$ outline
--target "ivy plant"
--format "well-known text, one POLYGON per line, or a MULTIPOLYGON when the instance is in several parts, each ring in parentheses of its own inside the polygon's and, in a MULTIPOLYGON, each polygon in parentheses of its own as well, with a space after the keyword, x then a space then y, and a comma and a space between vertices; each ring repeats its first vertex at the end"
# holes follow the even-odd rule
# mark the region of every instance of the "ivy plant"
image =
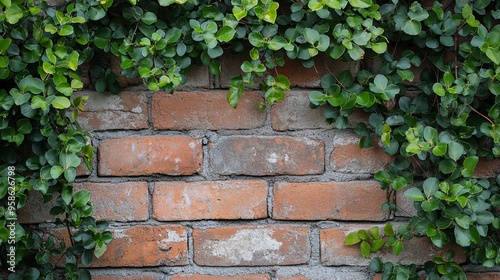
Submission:
MULTIPOLYGON (((62 267, 66 278, 90 278, 89 272, 83 268, 103 254, 111 239, 107 222, 94 220, 89 192, 72 188, 79 166, 91 167, 93 152, 89 135, 78 126, 78 111, 83 108, 86 98, 72 95, 84 87, 84 75, 90 77, 89 86, 100 92, 118 92, 117 75, 141 78, 150 90, 172 91, 184 82, 193 64, 207 65, 213 75, 221 75, 221 57, 226 53, 242 53, 246 58, 237 74, 230 80, 228 103, 235 108, 247 87, 259 85, 268 104, 281 101, 290 87, 290 80, 278 70, 290 60, 298 60, 306 67, 313 67, 318 59, 358 62, 361 70, 354 72, 326 73, 321 80, 321 89, 312 91, 309 96, 312 108, 325 106, 325 119, 339 129, 347 129, 349 116, 360 109, 370 115, 368 120, 355 125, 354 131, 360 135, 360 148, 374 146, 373 135, 379 136, 386 153, 395 159, 387 168, 374 175, 391 198, 399 190, 413 201, 418 214, 396 229, 390 224, 349 234, 345 241, 347 245, 358 245, 365 258, 384 247, 390 247, 395 255, 404 250, 404 241, 416 237, 426 237, 438 248, 453 242, 463 247, 470 262, 488 267, 500 264, 498 241, 500 221, 498 213, 500 177, 482 178, 474 176, 477 164, 500 157, 500 26, 500 2, 488 0, 425 1, 373 0, 304 0, 300 1, 244 0, 112 0, 38 1, 0 0, 0 117, 0 197, 3 203, 0 213, 1 266, 9 267, 9 241, 15 242, 12 279, 56 279, 55 268, 62 267), (52 201, 55 223, 65 228, 69 236, 67 244, 61 243, 48 233, 17 223, 16 214, 33 192, 41 192, 44 202, 52 201), (109 66, 110 55, 119 58, 121 73, 115 73, 109 66)), ((454 260, 454 253, 450 252, 424 265, 424 269, 430 279, 459 279, 465 276, 454 260)), ((388 263, 375 256, 370 265, 371 270, 383 273, 383 279, 414 279, 422 263, 410 266, 388 263)), ((398 211, 396 201, 389 201, 382 206, 384 210, 398 211)))

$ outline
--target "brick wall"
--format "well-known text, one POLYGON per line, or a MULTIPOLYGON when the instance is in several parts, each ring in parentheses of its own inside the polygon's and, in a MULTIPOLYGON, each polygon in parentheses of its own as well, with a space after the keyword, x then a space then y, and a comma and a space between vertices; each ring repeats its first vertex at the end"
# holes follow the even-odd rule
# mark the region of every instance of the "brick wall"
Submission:
MULTIPOLYGON (((255 104, 263 101, 260 91, 248 91, 235 111, 227 104, 225 87, 232 73, 229 69, 238 69, 239 57, 231 57, 223 61, 224 74, 219 77, 211 77, 205 68, 195 68, 188 84, 174 94, 149 92, 133 81, 121 80, 128 88, 119 95, 104 95, 89 91, 79 93, 91 96, 85 112, 81 113, 80 124, 91 132, 97 152, 91 173, 80 170, 77 188, 91 190, 97 218, 110 220, 114 239, 105 255, 93 263, 92 272, 97 280, 139 279, 202 280, 306 280, 310 279, 353 280, 374 279, 366 267, 370 261, 362 257, 357 248, 343 246, 345 236, 353 230, 381 225, 390 220, 404 220, 405 216, 392 217, 380 207, 387 197, 372 176, 391 161, 380 147, 360 150, 357 145, 358 137, 350 130, 337 131, 324 122, 322 109, 311 110, 308 106, 308 88, 318 87, 321 76, 328 71, 336 73, 347 68, 357 70, 356 64, 328 65, 323 61, 314 69, 304 69, 294 64, 280 71, 288 75, 294 87, 284 101, 265 110, 259 110, 255 104)), ((406 263, 430 260, 440 252, 425 240, 412 240, 402 255, 397 257, 382 253, 389 260, 406 263)), ((21 214, 25 223, 37 224, 54 220, 38 202, 41 198, 33 195, 21 214)), ((471 279, 500 279, 500 274, 491 272, 487 274, 470 274, 471 279)), ((411 203, 398 195, 399 205, 411 213, 411 203)), ((352 116, 357 120, 367 118, 362 113, 352 116)))

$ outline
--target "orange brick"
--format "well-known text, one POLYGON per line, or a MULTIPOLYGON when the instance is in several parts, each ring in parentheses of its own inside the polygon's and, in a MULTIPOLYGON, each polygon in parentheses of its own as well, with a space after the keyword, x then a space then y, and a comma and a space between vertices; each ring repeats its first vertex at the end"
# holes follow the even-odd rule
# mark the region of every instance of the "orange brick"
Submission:
POLYGON ((146 221, 149 217, 149 201, 148 186, 146 182, 103 183, 93 183, 87 182, 80 184, 75 184, 75 192, 79 189, 83 189, 88 190, 91 194, 91 200, 96 209, 93 215, 97 220, 119 221, 123 222, 130 221, 146 221))
POLYGON ((141 225, 123 229, 115 229, 111 230, 113 234, 113 241, 108 245, 107 250, 102 257, 93 261, 92 267, 137 267, 160 266, 176 266, 188 264, 187 233, 185 227, 181 226, 155 226, 141 225))
POLYGON ((359 220, 382 221, 388 219, 389 212, 381 210, 381 206, 386 200, 386 192, 380 189, 379 183, 375 181, 357 181, 353 182, 318 182, 296 183, 279 182, 275 184, 274 194, 273 215, 273 219, 290 220, 359 220))
POLYGON ((145 136, 143 137, 131 137, 108 139, 102 141, 99 148, 99 157, 98 172, 99 176, 135 176, 156 174, 179 175, 187 175, 196 173, 201 171, 202 159, 202 146, 201 139, 196 139, 186 136, 145 136))
POLYGON ((304 226, 284 225, 280 226, 237 226, 207 229, 193 230, 194 246, 194 260, 197 265, 204 266, 256 266, 279 265, 290 265, 307 263, 309 259, 311 251, 309 239, 309 228, 304 226))
POLYGON ((392 157, 388 156, 380 146, 375 142, 374 147, 363 149, 359 147, 359 137, 354 135, 344 135, 337 137, 334 141, 334 149, 330 157, 330 163, 333 171, 345 173, 366 173, 373 174, 383 169, 387 165, 393 161, 392 157))
POLYGON ((285 174, 296 175, 320 174, 324 172, 324 143, 319 140, 315 140, 303 137, 283 137, 261 136, 230 136, 226 137, 220 137, 217 142, 211 145, 212 150, 214 171, 219 174, 226 175, 238 174, 259 176, 285 174))
POLYGON ((101 93, 90 91, 78 92, 76 96, 86 95, 90 98, 84 105, 85 109, 79 113, 78 123, 86 130, 91 130, 98 131, 103 130, 126 129, 132 130, 143 129, 149 127, 148 120, 148 112, 147 97, 144 92, 128 91, 124 91, 118 94, 101 93))
MULTIPOLYGON (((341 266, 339 265, 358 266, 368 266, 371 260, 362 256, 358 245, 346 246, 344 244, 346 236, 351 232, 363 229, 367 230, 375 225, 365 224, 357 224, 338 228, 328 228, 320 230, 320 240, 321 260, 324 265, 341 266)), ((393 254, 391 248, 384 248, 376 254, 372 254, 372 256, 379 256, 385 262, 389 262, 406 264, 417 263, 422 264, 429 260, 433 260, 435 256, 441 256, 452 246, 446 246, 443 248, 434 247, 428 238, 415 238, 404 242, 404 248, 401 254, 397 256, 393 254)), ((459 251, 455 260, 460 263, 465 261, 465 255, 459 251)), ((452 248, 456 250, 457 246, 452 248)))
POLYGON ((181 275, 177 275, 172 277, 171 280, 270 280, 270 279, 269 275, 261 274, 244 275, 232 276, 215 276, 200 274, 185 274, 181 275))
POLYGON ((267 217, 267 183, 264 181, 217 181, 215 182, 163 182, 155 183, 155 187, 153 195, 153 218, 162 221, 187 220, 216 219, 258 219, 267 217))
POLYGON ((261 127, 264 125, 266 118, 266 112, 258 109, 256 105, 263 102, 263 99, 258 92, 247 92, 241 99, 237 109, 233 109, 229 104, 227 100, 227 91, 211 91, 209 92, 177 92, 173 94, 163 93, 157 93, 153 96, 152 107, 152 111, 153 125, 155 129, 182 130, 199 129, 205 130, 236 129, 249 129, 261 127))

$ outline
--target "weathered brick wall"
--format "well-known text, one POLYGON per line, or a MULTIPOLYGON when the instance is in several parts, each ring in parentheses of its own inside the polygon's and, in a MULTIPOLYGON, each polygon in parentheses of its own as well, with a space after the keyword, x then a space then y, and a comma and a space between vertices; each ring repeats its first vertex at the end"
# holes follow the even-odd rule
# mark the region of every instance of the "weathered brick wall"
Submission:
MULTIPOLYGON (((174 94, 149 92, 139 85, 129 87, 119 95, 103 95, 88 90, 81 93, 91 97, 80 119, 82 126, 91 131, 97 152, 91 174, 81 169, 76 188, 91 190, 97 218, 110 220, 114 239, 105 255, 93 263, 92 274, 99 280, 137 279, 204 280, 285 280, 332 279, 353 280, 374 279, 367 267, 369 260, 362 257, 357 248, 343 246, 345 236, 354 230, 406 219, 404 215, 392 217, 380 208, 387 195, 373 178, 373 174, 392 161, 380 147, 360 150, 357 145, 358 137, 350 130, 338 131, 325 123, 322 109, 310 110, 308 104, 308 88, 318 87, 321 76, 328 71, 335 73, 347 68, 357 71, 357 64, 327 65, 322 62, 313 69, 306 69, 294 64, 280 71, 289 76, 294 88, 284 101, 265 110, 259 110, 255 104, 264 101, 259 91, 247 91, 236 110, 227 105, 225 88, 232 73, 238 70, 240 57, 231 57, 223 61, 224 75, 212 78, 204 68, 196 68, 187 85, 174 94)), ((412 240, 399 258, 383 253, 389 260, 407 263, 429 260, 440 251, 424 240, 412 240)), ((25 223, 42 224, 55 219, 38 202, 41 197, 33 196, 21 214, 25 223)), ((500 273, 469 274, 470 279, 499 279, 500 273)), ((411 204, 399 195, 398 202, 407 213, 412 211, 411 204)), ((489 172, 499 172, 498 165, 487 165, 489 172)), ((353 120, 367 119, 364 114, 354 114, 353 120)))

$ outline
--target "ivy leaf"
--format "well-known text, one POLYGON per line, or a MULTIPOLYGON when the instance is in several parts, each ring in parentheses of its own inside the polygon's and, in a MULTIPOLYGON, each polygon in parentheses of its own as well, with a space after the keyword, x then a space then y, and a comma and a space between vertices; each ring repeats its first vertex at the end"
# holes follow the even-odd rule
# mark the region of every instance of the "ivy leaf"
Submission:
POLYGON ((373 258, 369 265, 369 269, 377 273, 382 272, 383 268, 383 266, 382 262, 379 257, 374 257, 376 258, 373 258))
POLYGON ((265 98, 268 103, 273 104, 273 103, 281 101, 284 97, 285 95, 284 90, 278 87, 270 87, 265 93, 265 98))
POLYGON ((370 0, 349 0, 350 5, 357 8, 368 8, 373 5, 373 2, 370 0))
POLYGON ((348 49, 348 53, 351 58, 356 61, 357 60, 359 60, 363 58, 365 53, 363 49, 356 45, 352 45, 354 46, 350 49, 348 49))
POLYGON ((50 171, 51 177, 54 179, 58 179, 60 175, 64 172, 64 170, 61 166, 57 165, 54 166, 53 165, 50 171))
POLYGON ((71 104, 68 98, 63 96, 57 96, 52 102, 52 106, 57 109, 65 109, 70 107, 71 105, 71 104))
POLYGON ((352 232, 348 234, 344 242, 345 245, 348 246, 356 244, 360 242, 361 240, 358 234, 358 232, 352 232))
POLYGON ((240 77, 239 79, 232 79, 231 81, 231 85, 228 94, 227 98, 228 102, 233 108, 237 108, 238 103, 241 96, 244 92, 244 84, 240 77))
POLYGON ((371 250, 371 245, 366 241, 362 241, 360 245, 360 250, 363 256, 363 257, 368 258, 370 256, 371 250))
POLYGON ((8 23, 13 24, 17 24, 19 21, 23 16, 23 11, 17 4, 13 4, 5 10, 5 17, 8 23))
POLYGON ((174 43, 178 41, 182 35, 182 33, 180 29, 175 27, 170 29, 165 33, 165 38, 168 44, 170 44, 174 43))
POLYGON ((450 142, 448 145, 448 154, 451 159, 455 161, 458 161, 463 154, 464 152, 464 148, 460 143, 456 142, 450 142))
POLYGON ((425 198, 423 194, 419 188, 414 187, 405 191, 404 194, 405 196, 415 202, 420 202, 425 200, 425 198))
POLYGON ((39 94, 45 91, 45 85, 43 81, 41 79, 32 77, 33 76, 29 75, 18 82, 19 89, 24 93, 26 92, 30 92, 34 94, 39 94))
POLYGON ((399 255, 402 251, 404 246, 403 245, 402 241, 401 240, 397 240, 392 247, 393 248, 393 252, 395 255, 399 255))
POLYGON ((439 181, 437 178, 431 177, 429 178, 428 178, 424 181, 423 186, 425 197, 429 198, 433 196, 435 192, 439 190, 439 181))
POLYGON ((406 34, 416 36, 414 35, 418 35, 421 32, 422 28, 421 24, 419 21, 411 20, 411 19, 407 21, 404 24, 402 29, 406 34))
POLYGON ((100 244, 97 244, 94 250, 94 253, 95 257, 99 258, 105 253, 107 249, 107 245, 103 243, 104 244, 98 245, 100 244))
POLYGON ((61 193, 61 197, 66 204, 69 205, 73 197, 73 194, 72 187, 71 187, 67 185, 65 186, 64 186, 61 193))
POLYGON ((473 175, 474 170, 479 160, 480 159, 476 156, 470 156, 466 158, 463 163, 464 168, 461 173, 463 177, 472 177, 473 175))
POLYGON ((90 198, 90 192, 86 190, 76 192, 73 196, 73 207, 76 208, 80 208, 84 206, 89 202, 90 198))
POLYGON ((236 33, 236 32, 232 27, 228 26, 224 26, 217 32, 216 37, 220 42, 227 42, 231 41, 236 33))
POLYGON ((93 250, 87 249, 83 252, 81 259, 82 263, 85 267, 91 266, 90 265, 93 259, 93 250))
POLYGON ((470 246, 471 242, 470 235, 467 229, 464 229, 459 226, 455 226, 454 230, 454 234, 456 243, 464 247, 470 246))

